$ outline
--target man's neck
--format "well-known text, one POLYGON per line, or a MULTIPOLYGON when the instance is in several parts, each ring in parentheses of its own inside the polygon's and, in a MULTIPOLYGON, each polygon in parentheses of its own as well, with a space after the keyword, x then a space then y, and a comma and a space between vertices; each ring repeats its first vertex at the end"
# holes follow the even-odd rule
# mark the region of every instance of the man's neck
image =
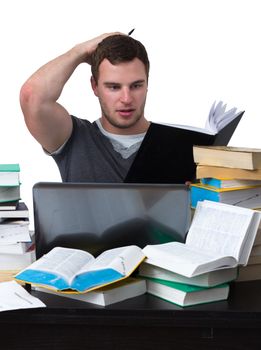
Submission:
POLYGON ((101 117, 100 120, 102 126, 104 130, 112 134, 121 135, 133 135, 145 133, 148 129, 150 125, 150 122, 144 118, 132 126, 124 128, 125 127, 118 127, 111 124, 105 117, 101 117))

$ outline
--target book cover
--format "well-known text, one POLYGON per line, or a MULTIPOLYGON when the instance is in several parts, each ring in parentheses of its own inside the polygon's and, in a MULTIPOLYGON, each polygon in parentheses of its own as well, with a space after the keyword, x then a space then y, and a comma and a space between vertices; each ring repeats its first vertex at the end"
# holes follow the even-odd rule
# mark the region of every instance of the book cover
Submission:
POLYGON ((147 291, 148 293, 178 305, 184 307, 213 302, 224 300, 228 299, 229 291, 229 285, 225 284, 219 285, 215 287, 207 288, 201 287, 161 280, 147 278, 147 291))
POLYGON ((233 120, 215 135, 203 131, 184 129, 179 127, 155 123, 151 123, 149 128, 125 179, 124 182, 151 183, 183 183, 194 180, 196 176, 196 165, 193 156, 193 145, 227 145, 243 114, 243 111, 233 120))

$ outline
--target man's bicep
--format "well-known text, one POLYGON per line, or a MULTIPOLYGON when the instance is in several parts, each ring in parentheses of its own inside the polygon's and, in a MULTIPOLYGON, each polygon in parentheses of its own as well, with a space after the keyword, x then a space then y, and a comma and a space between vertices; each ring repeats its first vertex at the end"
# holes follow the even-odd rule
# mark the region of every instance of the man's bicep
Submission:
POLYGON ((59 103, 55 103, 51 105, 42 105, 38 110, 34 110, 24 111, 25 121, 29 131, 32 135, 42 146, 45 150, 51 153, 55 151, 62 145, 66 142, 70 136, 72 131, 72 121, 71 117, 64 107, 58 104, 59 103))

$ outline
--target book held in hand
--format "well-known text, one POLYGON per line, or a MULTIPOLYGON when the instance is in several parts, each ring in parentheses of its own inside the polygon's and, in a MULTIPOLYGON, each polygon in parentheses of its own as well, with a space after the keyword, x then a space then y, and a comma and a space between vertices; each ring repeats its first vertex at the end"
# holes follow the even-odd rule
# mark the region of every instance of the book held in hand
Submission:
POLYGON ((257 169, 261 169, 261 149, 251 148, 236 147, 222 146, 203 146, 197 145, 193 147, 193 155, 195 163, 202 165, 221 166, 221 167, 236 168, 251 170, 257 169))
POLYGON ((246 265, 256 236, 260 221, 261 213, 250 209, 209 201, 198 202, 193 218, 185 243, 173 242, 155 245, 147 245, 143 250, 147 257, 145 261, 152 265, 155 265, 165 269, 187 277, 191 277, 219 269, 235 267, 239 265, 246 265))
POLYGON ((229 294, 229 285, 227 284, 218 285, 218 286, 210 288, 206 288, 195 286, 178 283, 167 281, 160 281, 156 279, 147 279, 147 291, 148 293, 183 307, 191 306, 200 304, 219 301, 227 299, 229 294))
POLYGON ((59 291, 67 291, 86 292, 123 279, 130 276, 131 274, 146 257, 140 247, 133 245, 124 247, 115 248, 105 251, 96 258, 89 253, 83 250, 59 247, 56 247, 15 276, 16 280, 28 283, 33 285, 37 285, 59 291))
POLYGON ((125 279, 89 292, 85 293, 64 293, 40 287, 36 287, 35 290, 47 293, 61 297, 65 297, 98 305, 102 306, 106 306, 132 298, 146 293, 146 282, 144 279, 129 277, 125 279))
POLYGON ((243 112, 237 112, 235 108, 226 111, 226 106, 221 100, 218 104, 214 103, 211 108, 205 128, 200 128, 174 124, 169 124, 151 123, 148 129, 141 145, 124 181, 128 183, 183 183, 195 180, 196 170, 196 165, 193 158, 193 145, 227 145, 241 119, 243 112))
POLYGON ((212 271, 195 276, 190 278, 173 272, 162 268, 158 266, 153 265, 143 262, 139 268, 139 276, 146 278, 152 278, 156 279, 160 281, 163 280, 173 282, 186 284, 204 287, 211 287, 226 283, 236 279, 237 277, 237 268, 230 268, 212 271))

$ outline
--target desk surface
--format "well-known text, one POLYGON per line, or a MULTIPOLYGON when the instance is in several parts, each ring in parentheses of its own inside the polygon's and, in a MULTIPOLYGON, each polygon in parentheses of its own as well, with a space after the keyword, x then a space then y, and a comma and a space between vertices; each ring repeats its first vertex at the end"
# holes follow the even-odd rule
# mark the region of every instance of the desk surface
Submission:
POLYGON ((101 307, 78 301, 34 291, 31 293, 38 297, 46 304, 47 308, 10 311, 0 313, 0 334, 1 344, 8 344, 8 349, 38 349, 72 350, 83 349, 88 346, 88 349, 158 349, 173 349, 174 344, 181 349, 261 349, 261 281, 232 283, 229 299, 225 301, 190 307, 184 309, 147 294, 106 307, 101 307))

